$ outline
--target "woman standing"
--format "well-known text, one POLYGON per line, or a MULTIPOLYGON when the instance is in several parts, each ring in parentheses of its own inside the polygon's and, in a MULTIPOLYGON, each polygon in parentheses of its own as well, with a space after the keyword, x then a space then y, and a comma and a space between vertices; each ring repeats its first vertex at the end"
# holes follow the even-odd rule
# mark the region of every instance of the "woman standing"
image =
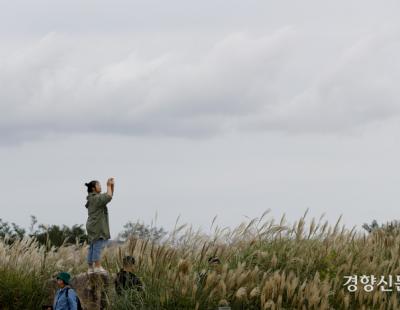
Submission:
POLYGON ((107 193, 101 193, 101 187, 100 182, 95 180, 85 184, 88 191, 87 202, 85 206, 88 210, 88 217, 86 225, 87 234, 88 234, 89 247, 87 259, 89 267, 88 273, 108 273, 101 265, 101 253, 105 246, 108 239, 110 239, 109 221, 107 205, 112 199, 114 190, 114 178, 109 178, 107 182, 107 193))

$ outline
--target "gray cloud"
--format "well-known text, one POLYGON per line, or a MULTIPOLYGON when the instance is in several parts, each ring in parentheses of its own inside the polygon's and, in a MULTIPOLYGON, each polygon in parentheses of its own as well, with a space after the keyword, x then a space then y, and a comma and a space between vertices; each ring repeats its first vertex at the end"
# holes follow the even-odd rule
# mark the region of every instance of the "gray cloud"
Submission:
POLYGON ((400 90, 395 86, 400 76, 400 62, 397 56, 400 50, 399 32, 392 29, 386 29, 360 39, 342 53, 338 60, 334 62, 326 73, 322 73, 310 86, 296 96, 287 104, 282 104, 278 112, 264 123, 266 127, 275 128, 291 131, 309 131, 313 132, 346 131, 356 127, 398 116, 400 111, 400 90))
MULTIPOLYGON (((148 56, 128 37, 120 38, 120 45, 107 48, 105 44, 97 46, 96 39, 85 41, 78 37, 51 33, 30 45, 8 53, 0 63, 0 139, 2 143, 35 139, 53 133, 91 132, 137 135, 207 136, 235 130, 269 130, 311 132, 334 132, 348 130, 397 115, 399 91, 395 84, 400 72, 398 58, 400 47, 397 32, 390 27, 357 39, 349 46, 321 56, 312 44, 315 37, 293 27, 285 27, 267 35, 255 35, 251 33, 233 33, 196 53, 177 45, 159 54, 148 56)), ((318 37, 321 45, 332 44, 329 38, 318 37)))

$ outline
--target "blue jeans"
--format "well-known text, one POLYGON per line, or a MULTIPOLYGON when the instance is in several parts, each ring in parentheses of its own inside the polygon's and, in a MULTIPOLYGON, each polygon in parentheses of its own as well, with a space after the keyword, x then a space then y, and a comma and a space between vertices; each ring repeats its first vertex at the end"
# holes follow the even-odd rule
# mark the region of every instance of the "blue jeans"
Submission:
POLYGON ((87 260, 89 265, 90 265, 94 262, 100 261, 102 251, 107 243, 107 240, 99 239, 97 240, 95 240, 90 243, 88 253, 87 260))

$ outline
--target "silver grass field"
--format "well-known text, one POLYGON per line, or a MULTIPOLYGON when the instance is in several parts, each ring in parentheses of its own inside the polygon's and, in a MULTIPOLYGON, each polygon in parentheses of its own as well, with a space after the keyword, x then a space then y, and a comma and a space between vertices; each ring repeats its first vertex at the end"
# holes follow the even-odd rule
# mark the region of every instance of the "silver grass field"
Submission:
MULTIPOLYGON (((333 227, 322 218, 306 220, 307 213, 290 226, 283 215, 279 222, 267 218, 268 211, 259 218, 248 221, 233 229, 217 227, 212 223, 212 235, 207 235, 186 225, 179 225, 160 242, 131 238, 122 244, 107 247, 104 252, 104 265, 112 275, 118 272, 124 255, 133 255, 137 260, 135 272, 146 286, 142 293, 128 291, 119 297, 111 290, 107 291, 108 309, 216 309, 226 305, 234 309, 399 309, 397 287, 392 286, 393 291, 382 291, 378 286, 367 293, 359 283, 356 292, 350 292, 345 285, 345 276, 357 275, 394 276, 400 273, 399 261, 400 251, 400 234, 396 229, 390 232, 377 229, 369 234, 358 231, 354 228, 350 230, 340 224, 340 217, 333 227), (219 270, 209 269, 207 258, 216 256, 222 261, 219 270), (203 282, 198 280, 201 273, 208 274, 203 282)), ((0 309, 39 309, 49 298, 49 282, 58 271, 69 271, 74 277, 87 271, 86 261, 87 246, 74 245, 55 248, 50 245, 40 246, 34 239, 26 238, 12 243, 6 238, 0 241, 0 309)))

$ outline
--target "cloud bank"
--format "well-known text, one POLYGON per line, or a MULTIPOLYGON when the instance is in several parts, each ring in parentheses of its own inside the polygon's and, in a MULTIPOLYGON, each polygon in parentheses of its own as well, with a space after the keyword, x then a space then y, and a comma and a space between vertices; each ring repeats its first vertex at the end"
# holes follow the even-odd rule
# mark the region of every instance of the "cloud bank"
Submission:
POLYGON ((132 37, 121 38, 121 47, 98 46, 95 39, 84 42, 78 38, 64 34, 52 33, 22 48, 8 52, 0 61, 0 144, 37 139, 48 134, 105 133, 128 135, 147 135, 193 137, 205 137, 233 131, 247 131, 252 130, 313 133, 347 131, 398 116, 400 91, 396 84, 400 74, 400 64, 397 56, 400 52, 399 33, 392 28, 378 31, 356 39, 350 45, 325 55, 317 47, 332 42, 329 38, 315 37, 291 27, 284 27, 273 33, 258 35, 250 33, 233 33, 196 53, 190 54, 189 50, 174 46, 170 51, 157 54, 154 50, 148 56, 137 52, 132 37))

